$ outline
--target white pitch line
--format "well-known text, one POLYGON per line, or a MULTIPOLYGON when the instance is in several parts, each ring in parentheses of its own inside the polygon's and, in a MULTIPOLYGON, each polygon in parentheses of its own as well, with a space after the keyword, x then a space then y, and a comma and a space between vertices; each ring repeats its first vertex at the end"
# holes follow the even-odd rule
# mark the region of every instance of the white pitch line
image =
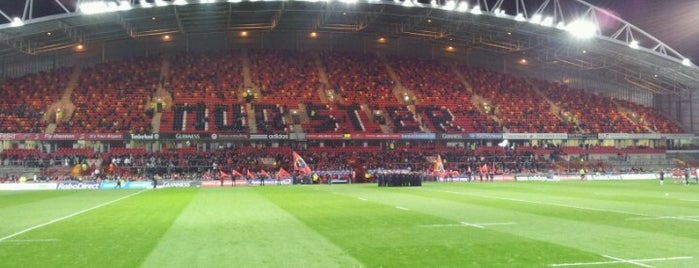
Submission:
POLYGON ((418 225, 418 227, 426 227, 430 228, 439 227, 474 227, 483 229, 487 226, 502 225, 512 225, 516 223, 512 222, 504 222, 482 223, 475 223, 459 222, 461 223, 453 224, 442 224, 422 225, 418 225))
POLYGON ((695 199, 679 199, 682 201, 695 202, 699 202, 699 200, 695 199))
POLYGON ((464 225, 473 227, 481 229, 485 229, 485 227, 481 225, 477 224, 475 224, 464 222, 459 222, 464 225))
MULTIPOLYGON (((621 260, 610 261, 588 262, 567 263, 551 264, 547 266, 552 267, 578 266, 602 265, 612 264, 625 263, 630 263, 627 261, 631 261, 639 263, 646 262, 653 262, 666 261, 679 260, 694 259, 690 256, 681 256, 679 257, 657 258, 643 259, 629 260, 619 261, 621 260)), ((609 256, 604 256, 607 257, 609 256)))
POLYGON ((363 201, 367 201, 367 199, 365 198, 359 197, 358 199, 363 201))
POLYGON ((652 266, 638 262, 638 261, 624 259, 611 256, 607 255, 601 255, 604 257, 619 261, 621 261, 621 262, 635 265, 643 267, 652 268, 654 267, 652 266))
POLYGON ((0 243, 11 238, 25 233, 57 222, 68 219, 73 217, 90 211, 96 209, 103 207, 133 196, 141 193, 147 190, 143 190, 111 201, 106 202, 90 208, 86 209, 55 219, 23 230, 7 236, 0 238, 0 243))
POLYGON ((408 211, 409 209, 403 207, 397 206, 395 208, 402 210, 408 211))
POLYGON ((21 243, 32 242, 51 242, 60 241, 60 239, 26 239, 22 240, 6 240, 2 242, 17 242, 21 243))
POLYGON ((688 221, 699 222, 699 219, 695 219, 699 216, 658 216, 654 217, 650 216, 652 217, 645 217, 629 218, 625 220, 629 220, 635 221, 650 220, 661 220, 672 219, 688 221))
MULTIPOLYGON (((455 194, 462 195, 466 195, 486 198, 527 203, 534 204, 554 206, 594 211, 615 213, 631 215, 642 217, 656 217, 656 216, 639 213, 624 211, 617 210, 605 209, 586 207, 564 204, 547 202, 527 200, 522 199, 502 197, 485 195, 469 193, 449 191, 435 190, 435 191, 455 194)), ((699 220, 683 218, 670 218, 676 220, 697 222, 699 220)))

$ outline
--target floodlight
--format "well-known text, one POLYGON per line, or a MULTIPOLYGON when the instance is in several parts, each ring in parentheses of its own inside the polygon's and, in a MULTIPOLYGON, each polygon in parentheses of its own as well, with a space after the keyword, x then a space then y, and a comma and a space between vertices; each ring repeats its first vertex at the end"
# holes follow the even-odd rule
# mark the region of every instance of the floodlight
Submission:
POLYGON ((24 25, 24 22, 18 17, 14 17, 11 23, 10 24, 11 27, 19 27, 24 25))
POLYGON ((173 3, 173 5, 184 6, 182 5, 186 5, 189 3, 185 0, 175 0, 173 3))
POLYGON ((89 15, 103 13, 110 11, 108 5, 104 2, 89 2, 87 3, 83 3, 79 5, 79 10, 84 14, 89 15))
POLYGON ((165 6, 169 5, 169 3, 162 0, 155 0, 154 2, 156 6, 161 7, 161 6, 165 6))
POLYGON ((457 6, 456 1, 452 0, 450 0, 446 2, 444 6, 442 6, 442 9, 449 10, 454 10, 456 7, 457 6))
POLYGON ((638 49, 640 48, 639 43, 638 41, 634 40, 633 40, 629 43, 629 47, 633 49, 638 49))
POLYGON ((597 25, 589 21, 580 19, 572 22, 566 27, 567 31, 571 33, 574 37, 582 39, 588 39, 594 37, 597 32, 597 25))
POLYGON ((692 66, 692 63, 690 59, 686 58, 682 60, 682 64, 686 66, 692 66))
POLYGON ((519 21, 521 22, 526 20, 523 14, 522 13, 518 13, 515 17, 515 19, 514 17, 515 21, 519 21))
POLYGON ((478 15, 482 14, 482 13, 481 9, 479 5, 476 5, 471 11, 472 14, 478 15))
POLYGON ((124 0, 122 1, 120 1, 118 7, 115 9, 118 11, 127 11, 132 9, 132 7, 130 1, 124 0))
POLYGON ((412 1, 410 0, 404 0, 402 4, 405 7, 413 7, 414 5, 412 1))
POLYGON ((542 20, 540 24, 543 26, 548 27, 554 26, 553 25, 553 17, 547 16, 542 20))
POLYGON ((556 26, 557 29, 564 30, 566 29, 566 26, 564 22, 562 21, 561 21, 557 23, 556 26))
POLYGON ((506 15, 506 14, 505 10, 498 8, 493 11, 493 12, 496 16, 500 17, 506 15))
POLYGON ((228 0, 229 3, 239 3, 243 0, 228 0))
POLYGON ((467 2, 463 2, 459 3, 456 9, 457 11, 462 12, 467 12, 469 8, 467 2))
POLYGON ((538 14, 534 14, 530 19, 529 22, 533 24, 540 24, 542 20, 542 15, 537 13, 538 14))

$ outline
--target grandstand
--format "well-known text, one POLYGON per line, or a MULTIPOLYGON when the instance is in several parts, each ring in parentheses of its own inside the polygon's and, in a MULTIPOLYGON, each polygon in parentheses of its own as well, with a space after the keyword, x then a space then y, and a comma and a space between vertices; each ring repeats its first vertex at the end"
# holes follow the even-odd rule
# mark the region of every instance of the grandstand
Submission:
POLYGON ((695 127, 692 95, 697 89, 698 68, 679 52, 637 27, 603 9, 581 1, 385 1, 331 2, 283 1, 83 1, 76 3, 55 2, 54 8, 32 9, 34 1, 29 0, 21 16, 12 18, 13 11, 2 11, 7 23, 0 25, 2 65, 0 91, 7 97, 0 100, 1 163, 42 167, 65 164, 65 157, 78 162, 89 160, 107 165, 115 156, 133 158, 143 165, 152 157, 161 165, 207 168, 214 161, 243 169, 262 169, 254 161, 232 157, 262 148, 268 153, 255 156, 284 169, 293 169, 288 155, 276 153, 278 149, 300 151, 314 170, 346 170, 387 167, 429 171, 433 155, 443 155, 449 168, 462 171, 485 163, 498 163, 502 172, 574 172, 582 166, 604 172, 670 168, 693 163, 692 150, 675 150, 693 148, 695 127), (609 25, 593 24, 599 21, 615 21, 609 25), (506 139, 508 146, 497 146, 506 139))

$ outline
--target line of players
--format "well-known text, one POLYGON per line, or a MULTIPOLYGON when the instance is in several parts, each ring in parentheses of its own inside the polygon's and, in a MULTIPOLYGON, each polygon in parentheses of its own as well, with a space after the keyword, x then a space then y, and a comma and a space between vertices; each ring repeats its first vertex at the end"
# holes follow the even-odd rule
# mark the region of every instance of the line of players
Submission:
MULTIPOLYGON (((684 183, 685 185, 689 185, 691 177, 692 179, 693 177, 697 184, 699 184, 699 168, 694 170, 690 168, 675 168, 671 170, 670 174, 672 178, 675 183, 684 183)), ((660 183, 662 184, 664 183, 665 171, 661 170, 659 175, 660 183)))
POLYGON ((419 172, 397 171, 387 171, 383 172, 378 172, 374 174, 376 178, 379 187, 389 187, 412 186, 421 186, 424 179, 424 174, 419 172))

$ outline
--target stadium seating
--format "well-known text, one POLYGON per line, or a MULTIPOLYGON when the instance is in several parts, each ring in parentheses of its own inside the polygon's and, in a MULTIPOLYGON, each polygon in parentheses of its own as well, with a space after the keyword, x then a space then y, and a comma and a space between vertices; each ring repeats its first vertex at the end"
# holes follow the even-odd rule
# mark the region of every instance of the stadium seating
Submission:
POLYGON ((60 133, 149 133, 151 129, 151 119, 147 112, 149 102, 152 94, 158 88, 161 61, 160 57, 144 57, 104 63, 82 70, 78 85, 71 97, 76 108, 71 117, 57 125, 55 132, 60 133))
POLYGON ((0 84, 0 93, 3 97, 0 100, 0 132, 5 133, 41 133, 45 130, 50 118, 46 113, 49 105, 59 100, 68 83, 73 68, 63 68, 52 71, 36 73, 17 78, 9 79, 0 84))

